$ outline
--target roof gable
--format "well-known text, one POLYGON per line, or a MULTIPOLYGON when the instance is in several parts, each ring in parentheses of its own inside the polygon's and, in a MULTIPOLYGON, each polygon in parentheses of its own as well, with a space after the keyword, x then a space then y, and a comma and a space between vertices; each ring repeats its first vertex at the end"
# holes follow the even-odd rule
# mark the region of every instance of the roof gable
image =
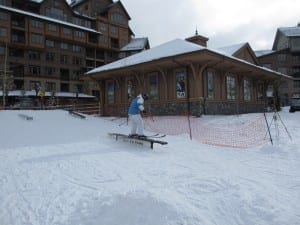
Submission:
POLYGON ((272 50, 278 50, 288 48, 289 46, 288 40, 291 38, 296 37, 300 37, 300 25, 293 27, 282 27, 277 29, 273 45, 272 50))
POLYGON ((149 42, 148 38, 132 38, 130 42, 121 49, 121 51, 139 51, 143 50, 148 49, 150 48, 149 43, 149 42))
POLYGON ((247 61, 253 64, 257 65, 259 64, 256 56, 250 45, 246 42, 247 43, 242 43, 229 46, 226 46, 218 49, 219 51, 224 52, 224 54, 236 57, 237 58, 247 61))
POLYGON ((110 4, 106 7, 99 13, 102 15, 106 15, 104 14, 110 13, 108 12, 118 7, 118 8, 122 8, 121 9, 124 13, 128 19, 129 20, 131 20, 131 18, 124 6, 121 2, 122 1, 116 1, 118 2, 114 2, 110 4))

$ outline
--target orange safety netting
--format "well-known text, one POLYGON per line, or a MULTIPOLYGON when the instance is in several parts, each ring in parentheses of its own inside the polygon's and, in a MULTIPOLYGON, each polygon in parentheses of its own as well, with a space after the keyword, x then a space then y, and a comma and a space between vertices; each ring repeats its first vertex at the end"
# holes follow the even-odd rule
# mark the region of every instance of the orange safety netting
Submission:
POLYGON ((250 117, 234 116, 220 117, 220 120, 207 116, 202 117, 182 116, 166 116, 148 117, 144 118, 145 129, 154 132, 170 135, 189 134, 193 139, 205 144, 230 147, 243 148, 247 148, 257 146, 269 140, 266 134, 266 123, 263 114, 257 114, 250 117))

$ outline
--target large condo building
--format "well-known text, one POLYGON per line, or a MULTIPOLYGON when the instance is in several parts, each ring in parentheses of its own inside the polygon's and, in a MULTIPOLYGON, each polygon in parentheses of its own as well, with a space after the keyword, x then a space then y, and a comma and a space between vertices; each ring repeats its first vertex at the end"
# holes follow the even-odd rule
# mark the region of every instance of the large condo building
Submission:
POLYGON ((7 92, 13 90, 33 90, 40 89, 46 92, 80 92, 97 96, 100 92, 96 82, 88 81, 83 82, 79 79, 81 75, 91 69, 113 61, 119 58, 121 54, 120 50, 128 45, 132 39, 133 33, 129 26, 130 17, 123 5, 120 1, 114 2, 111 0, 80 0, 69 2, 65 0, 0 0, 0 70, 1 68, 0 90, 7 92))
POLYGON ((300 93, 300 22, 297 26, 291 27, 284 27, 278 28, 275 37, 272 50, 257 51, 256 54, 260 62, 263 66, 282 73, 289 75, 294 78, 292 80, 288 80, 281 82, 278 88, 279 90, 281 104, 284 106, 290 104, 290 98, 296 95, 297 93, 298 97, 300 93))

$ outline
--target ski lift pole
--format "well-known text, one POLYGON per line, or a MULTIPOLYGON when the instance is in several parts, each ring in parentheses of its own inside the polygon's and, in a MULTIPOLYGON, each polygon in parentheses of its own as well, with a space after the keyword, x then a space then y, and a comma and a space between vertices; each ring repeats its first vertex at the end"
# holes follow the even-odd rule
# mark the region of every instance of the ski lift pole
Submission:
POLYGON ((267 125, 269 135, 270 139, 270 140, 273 146, 273 141, 271 136, 270 129, 266 116, 265 111, 264 114, 265 121, 267 125))
POLYGON ((285 129, 285 130, 289 137, 291 141, 292 139, 292 138, 289 132, 290 131, 288 131, 286 126, 281 118, 281 117, 277 111, 278 118, 280 119, 280 120, 285 129))

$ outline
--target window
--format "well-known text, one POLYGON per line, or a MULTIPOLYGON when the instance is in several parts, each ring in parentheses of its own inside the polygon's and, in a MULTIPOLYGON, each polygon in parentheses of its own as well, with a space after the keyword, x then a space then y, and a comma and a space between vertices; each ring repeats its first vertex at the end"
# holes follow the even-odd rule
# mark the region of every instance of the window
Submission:
POLYGON ((34 51, 29 51, 28 55, 29 57, 29 59, 36 60, 40 60, 41 59, 40 52, 34 51))
POLYGON ((54 24, 48 24, 48 30, 51 31, 56 32, 57 30, 57 26, 54 24))
POLYGON ((250 101, 251 99, 251 82, 248 80, 244 80, 243 82, 244 98, 245 101, 250 101))
POLYGON ((56 19, 60 20, 67 21, 67 13, 66 15, 62 9, 51 7, 53 8, 46 8, 46 16, 56 19))
POLYGON ((71 29, 64 27, 63 26, 62 32, 63 30, 63 34, 68 35, 72 34, 71 33, 71 29))
POLYGON ((73 22, 73 23, 77 25, 81 25, 81 20, 79 18, 75 17, 74 16, 72 20, 73 22))
POLYGON ((32 34, 32 42, 35 43, 39 44, 43 44, 44 42, 43 36, 38 34, 32 34))
POLYGON ((6 48, 1 46, 0 47, 0 55, 5 55, 5 52, 6 48))
POLYGON ((111 26, 110 29, 110 33, 114 35, 117 35, 117 31, 118 31, 117 27, 113 26, 111 26))
POLYGON ((186 98, 186 76, 185 71, 177 71, 176 74, 176 88, 177 98, 186 98))
POLYGON ((135 87, 133 83, 133 79, 132 81, 131 79, 127 81, 127 98, 128 102, 131 102, 134 98, 136 94, 135 93, 135 87))
POLYGON ((290 39, 291 46, 290 50, 292 51, 290 52, 299 52, 300 50, 300 40, 299 35, 296 36, 290 39))
POLYGON ((36 95, 37 95, 39 90, 40 90, 41 84, 39 81, 30 81, 30 86, 31 90, 35 90, 36 91, 36 95))
POLYGON ((54 47, 55 46, 55 42, 52 40, 46 40, 46 46, 49 47, 54 47))
POLYGON ((31 25, 32 27, 42 29, 43 27, 43 22, 35 20, 31 20, 31 25))
POLYGON ((115 90, 115 85, 113 81, 109 81, 107 85, 107 101, 109 104, 113 104, 115 100, 114 101, 115 96, 114 98, 115 90))
POLYGON ((150 92, 150 99, 157 100, 158 98, 158 75, 156 74, 152 74, 149 76, 150 92))
POLYGON ((63 42, 63 43, 60 44, 60 48, 66 50, 68 49, 68 44, 63 42))
POLYGON ((6 37, 7 35, 7 29, 2 27, 0 27, 0 37, 6 37))
POLYGON ((227 99, 230 100, 235 100, 236 98, 236 78, 233 76, 227 76, 226 79, 226 83, 227 99))
POLYGON ((108 28, 107 24, 101 23, 100 24, 100 30, 103 31, 107 31, 107 26, 108 28))
POLYGON ((279 62, 285 62, 286 60, 286 54, 278 54, 277 59, 279 62))
POLYGON ((82 58, 75 56, 71 57, 73 58, 73 64, 76 65, 82 65, 82 60, 83 62, 82 58))
POLYGON ((293 85, 294 83, 293 87, 294 85, 294 88, 300 88, 300 81, 298 80, 294 80, 293 85))
POLYGON ((56 84, 53 82, 46 82, 45 86, 47 87, 45 87, 46 91, 55 92, 56 90, 56 84))
POLYGON ((100 44, 107 44, 108 42, 108 38, 107 37, 102 35, 102 36, 99 37, 99 40, 100 44))
POLYGON ((263 83, 258 83, 257 86, 257 100, 263 100, 264 98, 264 87, 263 83))
POLYGON ((207 74, 207 98, 214 98, 214 79, 213 75, 214 76, 212 72, 210 71, 208 71, 207 74))
POLYGON ((68 62, 68 56, 66 55, 61 55, 61 63, 63 64, 67 64, 68 62))
POLYGON ((49 52, 47 52, 46 55, 46 61, 54 61, 55 57, 55 53, 49 52))
POLYGON ((85 33, 81 31, 75 31, 75 36, 81 38, 85 38, 85 33))
POLYGON ((33 75, 40 75, 40 66, 30 65, 29 66, 29 73, 33 75))
MULTIPOLYGON (((4 21, 8 20, 8 14, 3 12, 0 12, 0 20, 4 20, 4 21)), ((1 5, 1 0, 0 3, 1 5)))
POLYGON ((118 12, 115 12, 111 14, 111 21, 115 23, 121 24, 122 25, 126 25, 127 20, 125 18, 122 14, 118 12))
POLYGON ((55 73, 55 68, 53 67, 45 67, 45 74, 48 75, 54 75, 55 73))
POLYGON ((72 48, 73 52, 77 52, 80 53, 81 51, 81 47, 77 45, 73 45, 72 48))
POLYGON ((84 23, 84 27, 88 28, 92 28, 92 24, 91 21, 85 20, 84 23))

